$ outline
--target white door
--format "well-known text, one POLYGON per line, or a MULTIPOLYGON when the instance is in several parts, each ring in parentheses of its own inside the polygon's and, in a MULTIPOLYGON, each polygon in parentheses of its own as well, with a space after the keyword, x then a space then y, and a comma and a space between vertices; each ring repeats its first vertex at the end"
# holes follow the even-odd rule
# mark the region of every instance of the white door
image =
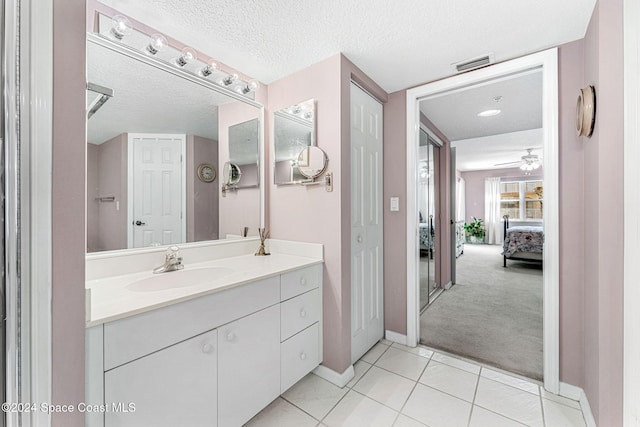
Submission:
POLYGON ((185 174, 183 162, 186 143, 186 137, 182 134, 129 134, 130 175, 129 186, 129 247, 146 247, 156 245, 167 245, 185 242, 186 234, 186 202, 184 190, 185 184, 185 174))
POLYGON ((383 109, 380 103, 352 82, 351 87, 351 280, 352 362, 356 361, 382 337, 384 332, 383 315, 383 205, 382 156, 382 131, 383 109))

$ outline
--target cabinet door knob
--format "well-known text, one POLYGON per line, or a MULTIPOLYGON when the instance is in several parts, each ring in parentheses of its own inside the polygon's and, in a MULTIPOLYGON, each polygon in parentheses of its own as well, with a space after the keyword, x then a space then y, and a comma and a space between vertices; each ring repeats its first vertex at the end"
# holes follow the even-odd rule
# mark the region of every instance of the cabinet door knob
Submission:
POLYGON ((307 315, 306 311, 303 309, 301 309, 300 312, 300 316, 301 318, 305 318, 307 315))
POLYGON ((299 357, 300 357, 301 360, 305 360, 307 356, 306 355, 304 352, 301 352, 299 357))
POLYGON ((206 343, 202 345, 202 349, 203 353, 211 353, 213 349, 213 347, 211 344, 207 343, 206 343))
POLYGON ((300 280, 300 284, 303 286, 307 285, 306 284, 306 280, 303 276, 300 280))
POLYGON ((236 334, 233 332, 229 332, 226 337, 227 341, 231 342, 235 340, 236 338, 236 334))

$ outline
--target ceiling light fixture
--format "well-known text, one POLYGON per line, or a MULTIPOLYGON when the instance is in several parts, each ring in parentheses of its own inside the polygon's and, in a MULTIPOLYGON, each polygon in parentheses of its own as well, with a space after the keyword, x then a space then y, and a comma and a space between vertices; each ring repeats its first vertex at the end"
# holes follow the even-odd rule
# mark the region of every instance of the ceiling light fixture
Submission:
POLYGON ((184 67, 186 65, 190 62, 196 59, 196 53, 194 49, 190 47, 187 46, 182 49, 181 54, 182 55, 177 58, 176 57, 175 64, 180 67, 184 67))
POLYGON ((110 31, 111 35, 112 35, 118 40, 122 40, 126 36, 130 35, 133 31, 132 26, 128 18, 124 16, 120 15, 116 15, 112 17, 112 23, 113 25, 110 31))
POLYGON ((200 69, 199 68, 198 74, 203 77, 207 77, 211 75, 213 73, 219 70, 219 67, 216 62, 210 61, 205 66, 200 69))
POLYGON ((168 45, 168 40, 161 34, 157 33, 152 35, 149 43, 145 49, 146 53, 153 55, 155 55, 166 46, 168 45))
POLYGON ((495 116, 501 113, 501 110, 499 109, 489 109, 478 113, 477 116, 480 117, 488 117, 495 116))

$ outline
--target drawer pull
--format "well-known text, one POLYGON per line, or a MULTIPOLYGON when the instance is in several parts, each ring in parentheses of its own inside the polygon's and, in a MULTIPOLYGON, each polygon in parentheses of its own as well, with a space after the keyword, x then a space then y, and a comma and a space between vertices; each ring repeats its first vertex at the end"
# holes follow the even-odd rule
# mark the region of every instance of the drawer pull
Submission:
POLYGON ((300 317, 303 318, 305 318, 307 316, 307 312, 303 309, 301 309, 300 313, 300 317))
POLYGON ((300 283, 303 286, 307 285, 306 284, 306 278, 302 277, 301 276, 300 283))
POLYGON ((213 350, 213 346, 210 344, 207 343, 202 345, 202 349, 203 353, 211 353, 213 350))
POLYGON ((233 332, 229 332, 226 337, 227 341, 231 342, 235 341, 236 337, 236 334, 233 332))
POLYGON ((301 352, 299 357, 300 357, 301 360, 305 360, 307 356, 306 355, 304 352, 301 352))

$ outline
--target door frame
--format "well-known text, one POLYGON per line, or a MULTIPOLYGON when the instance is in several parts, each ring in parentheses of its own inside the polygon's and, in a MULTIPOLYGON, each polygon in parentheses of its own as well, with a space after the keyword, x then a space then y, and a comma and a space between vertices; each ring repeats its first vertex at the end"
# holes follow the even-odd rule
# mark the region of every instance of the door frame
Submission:
POLYGON ((416 346, 419 340, 420 324, 418 305, 418 279, 417 258, 411 255, 416 252, 417 244, 416 230, 418 218, 415 214, 417 196, 416 139, 420 123, 419 116, 419 102, 426 97, 480 83, 485 81, 518 73, 535 68, 542 68, 543 90, 543 108, 545 211, 544 225, 545 231, 543 280, 544 284, 543 313, 543 372, 545 389, 555 394, 559 393, 559 207, 558 188, 559 184, 558 165, 558 55, 557 48, 536 53, 430 83, 408 90, 406 98, 407 118, 407 259, 407 345, 416 346))
POLYGON ((134 248, 133 243, 133 229, 132 225, 134 218, 134 183, 132 178, 134 173, 134 149, 133 144, 134 139, 146 135, 152 135, 159 138, 173 138, 177 136, 182 137, 181 146, 181 178, 182 182, 181 207, 181 233, 185 244, 187 235, 186 224, 186 157, 186 134, 137 133, 127 133, 127 175, 128 177, 127 182, 127 248, 130 249, 134 248))

